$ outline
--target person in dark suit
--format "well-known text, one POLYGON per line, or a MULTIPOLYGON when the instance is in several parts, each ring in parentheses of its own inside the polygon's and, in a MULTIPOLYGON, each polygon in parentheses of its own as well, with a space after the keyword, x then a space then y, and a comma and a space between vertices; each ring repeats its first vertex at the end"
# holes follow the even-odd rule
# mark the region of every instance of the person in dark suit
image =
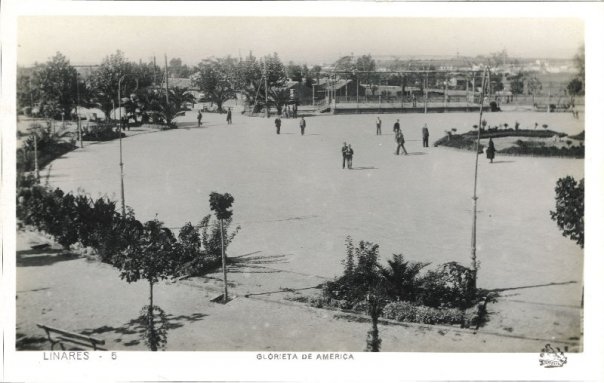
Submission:
POLYGON ((396 136, 397 133, 401 131, 399 120, 398 118, 394 125, 393 130, 396 136))
POLYGON ((429 133, 427 125, 425 123, 422 129, 422 135, 423 147, 429 147, 429 142, 428 144, 429 138, 429 133))
POLYGON ((281 120, 278 116, 275 120, 276 133, 279 135, 280 134, 281 120))
POLYGON ((226 118, 227 124, 232 124, 232 113, 231 108, 228 108, 227 114, 226 118))
POLYGON ((341 147, 342 157, 342 169, 346 168, 347 158, 348 147, 346 142, 344 142, 342 148, 341 147))
POLYGON ((380 118, 381 117, 377 117, 376 124, 376 135, 381 135, 381 126, 382 122, 380 118))
POLYGON ((346 154, 348 166, 347 165, 348 169, 352 169, 352 163, 354 151, 349 143, 347 149, 346 154))
POLYGON ((306 125, 306 123, 303 116, 300 121, 301 136, 302 134, 303 136, 305 131, 306 125))
POLYGON ((198 127, 201 126, 202 115, 201 110, 199 110, 197 115, 198 127))
POLYGON ((396 135, 395 138, 397 145, 396 155, 398 155, 401 153, 400 152, 401 147, 403 151, 406 156, 408 154, 404 146, 405 141, 402 132, 399 130, 396 135))

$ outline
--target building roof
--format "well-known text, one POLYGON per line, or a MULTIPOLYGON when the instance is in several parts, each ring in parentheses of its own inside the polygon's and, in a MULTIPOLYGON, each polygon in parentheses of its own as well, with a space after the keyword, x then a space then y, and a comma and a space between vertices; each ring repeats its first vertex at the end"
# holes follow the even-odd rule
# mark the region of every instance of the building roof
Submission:
POLYGON ((327 87, 331 88, 332 86, 336 89, 340 89, 344 87, 348 84, 352 82, 352 80, 346 80, 342 79, 336 80, 335 84, 334 85, 333 80, 322 78, 320 79, 319 80, 318 85, 323 87, 327 87))

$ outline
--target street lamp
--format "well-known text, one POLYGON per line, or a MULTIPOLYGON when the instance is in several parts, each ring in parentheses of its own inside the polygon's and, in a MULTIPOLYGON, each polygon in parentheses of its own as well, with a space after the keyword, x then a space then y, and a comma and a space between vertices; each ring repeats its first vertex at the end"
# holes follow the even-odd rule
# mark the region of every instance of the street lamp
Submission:
POLYGON ((120 161, 119 166, 120 164, 121 180, 121 201, 122 215, 125 216, 126 212, 125 208, 124 185, 123 157, 122 142, 122 126, 121 103, 121 84, 124 79, 129 74, 125 74, 120 77, 118 84, 118 98, 119 120, 119 141, 120 157, 120 161))
POLYGON ((480 109, 479 120, 476 144, 475 172, 474 176, 473 201, 473 222, 472 226, 471 249, 472 272, 473 276, 472 285, 473 290, 476 291, 477 271, 476 246, 476 237, 477 215, 477 182, 478 160, 480 152, 480 131, 482 127, 482 120, 483 108, 485 93, 485 89, 487 74, 490 76, 489 68, 486 67, 483 74, 480 101, 480 109))

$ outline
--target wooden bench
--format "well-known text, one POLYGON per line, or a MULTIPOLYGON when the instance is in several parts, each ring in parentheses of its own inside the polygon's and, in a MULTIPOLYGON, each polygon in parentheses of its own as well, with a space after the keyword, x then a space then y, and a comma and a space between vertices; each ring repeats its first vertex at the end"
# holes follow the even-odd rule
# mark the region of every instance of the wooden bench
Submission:
POLYGON ((108 351, 105 349, 98 346, 101 345, 106 345, 104 340, 85 335, 75 333, 39 324, 37 326, 45 331, 51 344, 51 351, 58 343, 63 351, 65 348, 64 343, 71 343, 80 346, 90 348, 96 351, 97 350, 108 351))

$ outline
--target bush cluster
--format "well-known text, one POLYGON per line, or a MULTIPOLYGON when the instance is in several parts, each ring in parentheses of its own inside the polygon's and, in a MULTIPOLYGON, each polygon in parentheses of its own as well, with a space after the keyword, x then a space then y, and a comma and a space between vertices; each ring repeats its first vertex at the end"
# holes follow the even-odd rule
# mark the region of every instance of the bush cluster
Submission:
MULTIPOLYGON (((107 141, 115 139, 120 137, 120 133, 116 123, 114 122, 106 122, 104 123, 99 123, 92 125, 86 127, 83 131, 82 140, 87 141, 107 141)), ((121 133, 121 137, 125 137, 125 133, 121 133)))
POLYGON ((518 145, 499 150, 499 153, 513 155, 528 155, 550 157, 560 157, 585 158, 585 149, 584 145, 564 147, 546 146, 532 144, 528 144, 525 142, 521 141, 516 143, 518 145))
POLYGON ((420 323, 425 324, 447 324, 452 325, 464 323, 464 311, 457 308, 435 308, 421 305, 417 305, 407 302, 398 301, 388 303, 383 310, 383 316, 386 318, 404 322, 420 323))
POLYGON ((396 254, 387 262, 387 266, 382 266, 378 261, 378 245, 369 242, 361 241, 358 247, 353 246, 351 238, 347 237, 347 255, 343 262, 345 267, 344 274, 335 280, 326 282, 323 286, 323 296, 328 299, 325 303, 332 304, 340 308, 352 309, 361 302, 366 302, 368 292, 376 292, 383 296, 389 301, 404 301, 436 308, 445 307, 454 307, 463 309, 472 306, 476 300, 475 293, 473 289, 473 274, 470 269, 455 262, 451 262, 440 265, 435 269, 419 274, 429 264, 405 260, 403 254, 396 254))
MULTIPOLYGON (((116 256, 139 245, 141 234, 146 226, 137 220, 130 208, 124 216, 116 211, 116 202, 104 197, 94 199, 82 194, 75 195, 40 185, 32 175, 22 175, 18 177, 17 192, 17 217, 23 224, 32 226, 51 235, 62 246, 66 249, 77 243, 94 249, 101 261, 115 265, 118 261, 116 256)), ((177 240, 168 241, 170 248, 166 250, 175 255, 177 274, 190 276, 202 274, 221 266, 220 234, 218 225, 208 214, 197 227, 188 222, 180 230, 177 240)), ((228 229, 231 222, 225 219, 225 248, 238 232, 239 227, 229 234, 228 229)), ((166 228, 162 228, 168 237, 173 238, 172 232, 166 228)))
POLYGON ((349 236, 346 243, 347 250, 344 265, 344 275, 324 284, 321 296, 309 298, 308 303, 315 308, 328 307, 359 312, 370 312, 377 309, 387 318, 420 323, 437 324, 460 324, 472 322, 469 318, 464 319, 464 312, 476 305, 483 298, 484 294, 475 290, 473 282, 474 274, 470 269, 455 262, 448 262, 426 272, 421 271, 430 264, 409 261, 401 254, 395 254, 383 267, 379 262, 378 245, 369 242, 361 241, 358 246, 354 246, 349 236))
MULTIPOLYGON (((559 148, 555 146, 548 146, 543 142, 517 140, 515 146, 498 150, 499 153, 513 155, 528 155, 550 157, 563 157, 584 158, 585 149, 583 144, 559 148)), ((491 130, 481 129, 481 139, 508 137, 530 137, 537 138, 566 137, 568 134, 547 130, 519 130, 511 129, 497 130, 496 128, 491 130)), ((440 145, 460 149, 475 151, 477 131, 475 130, 460 135, 450 134, 437 140, 434 144, 435 148, 440 145)), ((480 144, 480 153, 484 149, 484 145, 480 144)), ((581 138, 581 135, 576 136, 581 138)))
POLYGON ((34 138, 29 136, 22 147, 17 150, 17 172, 24 172, 33 171, 35 167, 35 146, 37 145, 38 166, 41 169, 55 159, 75 149, 75 143, 73 140, 65 141, 61 141, 59 135, 53 134, 49 123, 44 129, 40 124, 33 124, 31 128, 37 132, 37 141, 34 145, 34 138))

